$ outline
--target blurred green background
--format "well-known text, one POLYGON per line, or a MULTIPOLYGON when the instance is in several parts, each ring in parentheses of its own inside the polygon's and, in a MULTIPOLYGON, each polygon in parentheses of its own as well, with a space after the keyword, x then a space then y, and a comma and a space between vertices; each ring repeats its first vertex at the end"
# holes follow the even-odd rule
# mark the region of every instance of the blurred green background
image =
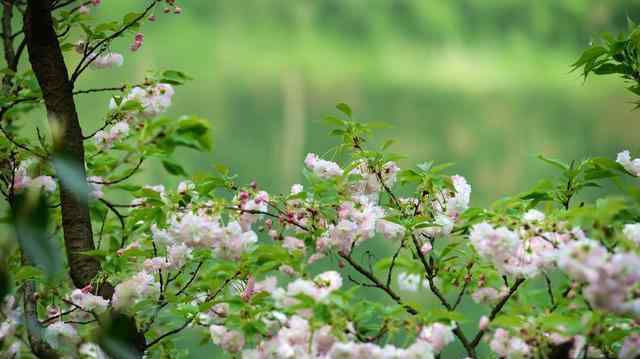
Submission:
MULTIPOLYGON (((186 1, 177 1, 184 11, 181 15, 157 13, 157 22, 143 24, 145 43, 137 53, 127 51, 131 38, 113 44, 113 50, 125 54, 125 67, 89 72, 79 81, 78 89, 140 82, 146 69, 177 69, 187 73, 195 79, 177 90, 169 115, 196 114, 209 118, 214 131, 214 149, 209 153, 179 152, 178 161, 193 172, 209 172, 216 163, 226 164, 245 183, 253 179, 272 192, 286 192, 291 184, 300 181, 302 161, 308 151, 323 153, 334 143, 321 119, 336 112, 333 106, 338 102, 350 103, 358 119, 387 122, 394 126, 379 135, 398 140, 392 149, 409 157, 399 164, 404 168, 425 160, 456 163, 455 172, 466 176, 473 187, 472 205, 478 206, 525 189, 552 170, 534 156, 538 154, 570 160, 595 155, 613 158, 620 149, 639 150, 640 122, 621 81, 614 78, 592 78, 585 84, 577 73, 570 73, 570 65, 596 34, 606 31, 615 32, 626 28, 626 16, 640 21, 640 2, 619 0, 455 0, 302 0, 186 1)), ((79 97, 79 113, 86 132, 99 127, 106 112, 109 94, 79 97)), ((125 12, 142 10, 143 1, 109 0, 93 11, 100 20, 119 20, 125 12)), ((181 179, 169 176, 155 163, 138 181, 175 185, 181 179)), ((214 357, 210 346, 195 351, 193 357, 214 357)), ((453 349, 445 357, 462 357, 453 349)), ((67 61, 74 64, 78 56, 70 54, 67 61)), ((184 342, 188 347, 199 342, 195 339, 184 342)), ((467 309, 474 310, 473 304, 465 303, 467 309)))
MULTIPOLYGON (((593 78, 584 83, 578 73, 570 73, 570 65, 596 34, 626 29, 626 16, 640 20, 640 2, 617 0, 540 0, 531 2, 514 0, 467 0, 443 1, 397 0, 300 0, 178 1, 184 12, 180 15, 157 13, 157 22, 144 24, 145 43, 138 53, 128 52, 129 38, 113 44, 113 50, 125 54, 124 68, 88 72, 79 82, 78 89, 143 80, 145 69, 178 69, 186 72, 195 79, 177 90, 170 115, 195 114, 209 118, 213 127, 215 147, 211 153, 197 154, 186 150, 178 156, 189 170, 208 172, 214 163, 224 163, 248 182, 253 179, 275 192, 287 190, 291 183, 301 180, 301 162, 308 151, 323 153, 336 141, 328 136, 322 118, 334 112, 336 102, 350 103, 358 119, 387 122, 394 126, 379 133, 398 141, 392 149, 409 157, 399 165, 406 167, 425 160, 456 162, 455 172, 466 176, 473 186, 472 203, 477 206, 524 189, 548 172, 548 166, 534 158, 539 153, 568 160, 596 154, 613 158, 621 148, 638 149, 640 124, 621 81, 614 78, 593 78)), ((79 110, 84 128, 98 128, 107 109, 108 93, 79 98, 79 110)), ((143 2, 109 0, 93 11, 99 20, 120 19, 124 12, 140 10, 143 2)), ((176 183, 157 166, 148 173, 148 181, 176 183)), ((68 62, 78 61, 75 54, 69 55, 68 62)))

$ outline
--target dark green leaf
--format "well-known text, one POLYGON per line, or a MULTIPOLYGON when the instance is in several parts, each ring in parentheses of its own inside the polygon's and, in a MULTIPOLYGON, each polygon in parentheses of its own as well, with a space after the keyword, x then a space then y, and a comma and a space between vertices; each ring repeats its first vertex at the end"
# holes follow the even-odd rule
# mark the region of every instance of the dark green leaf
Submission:
POLYGON ((336 107, 337 109, 345 114, 349 117, 353 116, 352 115, 352 111, 350 107, 347 104, 343 103, 339 103, 336 107))

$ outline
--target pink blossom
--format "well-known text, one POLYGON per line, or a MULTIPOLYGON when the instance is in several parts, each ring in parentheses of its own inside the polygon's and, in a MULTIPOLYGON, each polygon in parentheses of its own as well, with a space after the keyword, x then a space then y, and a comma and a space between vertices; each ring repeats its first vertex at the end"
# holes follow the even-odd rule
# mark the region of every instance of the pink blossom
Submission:
POLYGON ((142 45, 144 40, 144 35, 141 33, 137 33, 134 38, 134 42, 131 44, 130 49, 130 50, 134 52, 138 50, 142 45))
POLYGON ((472 294, 472 298, 476 303, 483 304, 490 304, 492 305, 498 302, 503 296, 503 292, 501 290, 500 292, 494 288, 488 287, 480 288, 472 294))
POLYGON ((378 219, 376 223, 376 231, 382 234, 386 240, 398 239, 402 239, 405 233, 405 229, 402 225, 382 219, 378 219))
POLYGON ((220 346, 224 350, 231 353, 236 353, 241 351, 244 346, 245 342, 244 337, 241 332, 233 330, 229 330, 223 326, 219 325, 211 325, 210 328, 210 333, 213 343, 220 346))
POLYGON ((434 352, 437 353, 441 352, 444 348, 446 346, 455 340, 454 335, 452 331, 455 327, 455 325, 446 325, 439 323, 435 323, 425 327, 424 326, 418 336, 418 339, 425 341, 431 345, 434 352))
POLYGON ((285 236, 282 245, 285 248, 290 252, 303 251, 305 250, 305 245, 304 241, 292 236, 285 236))
POLYGON ((317 155, 313 153, 309 153, 306 157, 304 162, 308 169, 315 173, 319 177, 323 179, 327 179, 344 175, 343 174, 343 171, 337 163, 320 159, 317 155))
POLYGON ((98 199, 103 198, 104 194, 102 190, 103 186, 105 186, 101 183, 105 181, 104 180, 103 178, 99 176, 91 176, 87 178, 87 181, 89 185, 91 190, 89 194, 89 198, 94 199, 98 199))
POLYGON ((118 53, 113 52, 109 52, 104 54, 93 54, 89 56, 89 59, 92 60, 91 65, 94 69, 104 69, 111 68, 115 66, 119 67, 123 65, 124 59, 122 55, 118 53))
POLYGON ((528 357, 531 351, 530 347, 520 338, 511 335, 505 330, 501 328, 497 328, 490 342, 489 343, 491 350, 499 356, 511 359, 522 358, 528 357))
POLYGON ((112 301, 113 308, 117 310, 122 310, 141 300, 146 298, 158 292, 159 288, 159 284, 155 280, 153 276, 143 271, 142 271, 127 280, 116 285, 112 301))
MULTIPOLYGON (((141 105, 143 109, 139 114, 145 117, 154 117, 166 111, 171 104, 172 98, 174 94, 174 89, 170 84, 160 83, 155 85, 144 88, 138 86, 134 87, 122 101, 121 105, 129 101, 137 101, 141 105)), ((115 101, 112 99, 109 106, 112 110, 119 108, 115 101)))
POLYGON ((616 162, 620 164, 630 173, 635 176, 640 176, 640 157, 632 160, 629 152, 630 151, 626 150, 618 153, 617 157, 616 162))
POLYGON ((483 331, 487 329, 490 323, 490 321, 488 317, 486 316, 482 316, 479 321, 479 323, 478 328, 483 331))
POLYGON ((620 359, 634 359, 640 356, 640 334, 636 333, 632 333, 625 339, 623 344, 618 354, 620 359))
POLYGON ((428 254, 432 249, 432 245, 431 243, 427 241, 420 247, 420 252, 424 255, 428 254))

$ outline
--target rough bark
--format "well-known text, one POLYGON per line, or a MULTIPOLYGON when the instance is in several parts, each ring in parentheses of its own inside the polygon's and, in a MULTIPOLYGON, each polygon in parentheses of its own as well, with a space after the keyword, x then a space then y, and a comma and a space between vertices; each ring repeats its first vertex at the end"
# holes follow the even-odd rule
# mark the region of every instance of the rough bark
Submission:
MULTIPOLYGON (((42 91, 53 140, 53 155, 75 165, 79 180, 86 182, 85 159, 82 133, 73 96, 73 84, 70 80, 55 30, 53 25, 50 0, 28 0, 24 20, 24 29, 30 63, 42 91)), ((100 270, 100 262, 96 259, 80 252, 94 250, 94 246, 87 192, 75 193, 61 181, 60 191, 63 233, 71 279, 76 287, 81 288, 91 283, 100 270)), ((142 332, 130 333, 128 338, 133 346, 139 350, 140 358, 146 346, 145 336, 142 332)), ((104 282, 98 292, 105 298, 110 298, 113 294, 113 285, 104 282)), ((59 178, 62 169, 54 163, 59 178)), ((134 318, 127 318, 133 322, 135 327, 134 318)))
MULTIPOLYGON (((30 62, 42 91, 53 139, 54 156, 74 165, 80 181, 85 181, 83 136, 79 122, 73 95, 73 86, 69 79, 68 73, 53 24, 49 0, 29 0, 24 17, 24 28, 30 62)), ((63 233, 71 279, 76 287, 83 287, 91 282, 101 268, 98 259, 79 253, 94 249, 93 237, 88 202, 86 193, 75 193, 61 180, 60 191, 63 233)), ((56 171, 59 177, 63 170, 56 164, 56 171)))
MULTIPOLYGON (((4 54, 4 58, 9 69, 15 71, 17 66, 15 51, 13 44, 12 34, 13 32, 12 26, 13 6, 13 0, 5 0, 2 5, 3 10, 2 17, 2 25, 4 54)), ((7 74, 2 78, 3 87, 6 92, 11 88, 11 75, 7 74)))

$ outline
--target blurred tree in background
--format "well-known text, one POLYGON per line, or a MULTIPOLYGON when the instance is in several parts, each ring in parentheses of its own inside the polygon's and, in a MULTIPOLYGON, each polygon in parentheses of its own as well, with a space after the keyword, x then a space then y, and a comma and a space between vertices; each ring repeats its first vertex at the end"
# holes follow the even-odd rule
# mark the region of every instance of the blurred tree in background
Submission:
MULTIPOLYGON (((566 158, 607 153, 636 144, 633 134, 640 128, 629 108, 611 105, 629 98, 614 80, 601 80, 584 86, 578 74, 569 72, 571 61, 591 40, 591 35, 607 31, 614 33, 626 28, 626 18, 640 14, 640 5, 627 1, 545 1, 527 2, 503 0, 485 1, 306 1, 258 0, 241 2, 223 1, 191 2, 188 11, 163 23, 145 27, 145 36, 163 41, 151 41, 121 68, 112 71, 130 78, 143 78, 139 69, 177 67, 200 79, 184 88, 188 95, 173 109, 177 114, 189 109, 212 119, 216 144, 211 155, 184 154, 190 169, 208 171, 210 161, 232 164, 241 176, 259 173, 258 182, 284 191, 287 183, 301 178, 299 172, 286 164, 302 160, 303 152, 326 147, 327 140, 313 135, 322 129, 319 121, 336 100, 348 101, 364 117, 391 123, 409 160, 427 157, 439 160, 454 160, 462 173, 478 186, 478 195, 474 200, 485 203, 532 181, 530 175, 547 169, 531 160, 536 153, 566 158), (494 173, 504 174, 496 180, 494 173)), ((84 123, 99 125, 99 113, 108 96, 81 103, 84 123)), ((92 73, 80 82, 87 87, 107 81, 113 73, 92 73)), ((125 1, 112 1, 109 6, 119 13, 135 9, 135 4, 125 1)), ((129 45, 123 42, 112 45, 116 51, 129 45)))

